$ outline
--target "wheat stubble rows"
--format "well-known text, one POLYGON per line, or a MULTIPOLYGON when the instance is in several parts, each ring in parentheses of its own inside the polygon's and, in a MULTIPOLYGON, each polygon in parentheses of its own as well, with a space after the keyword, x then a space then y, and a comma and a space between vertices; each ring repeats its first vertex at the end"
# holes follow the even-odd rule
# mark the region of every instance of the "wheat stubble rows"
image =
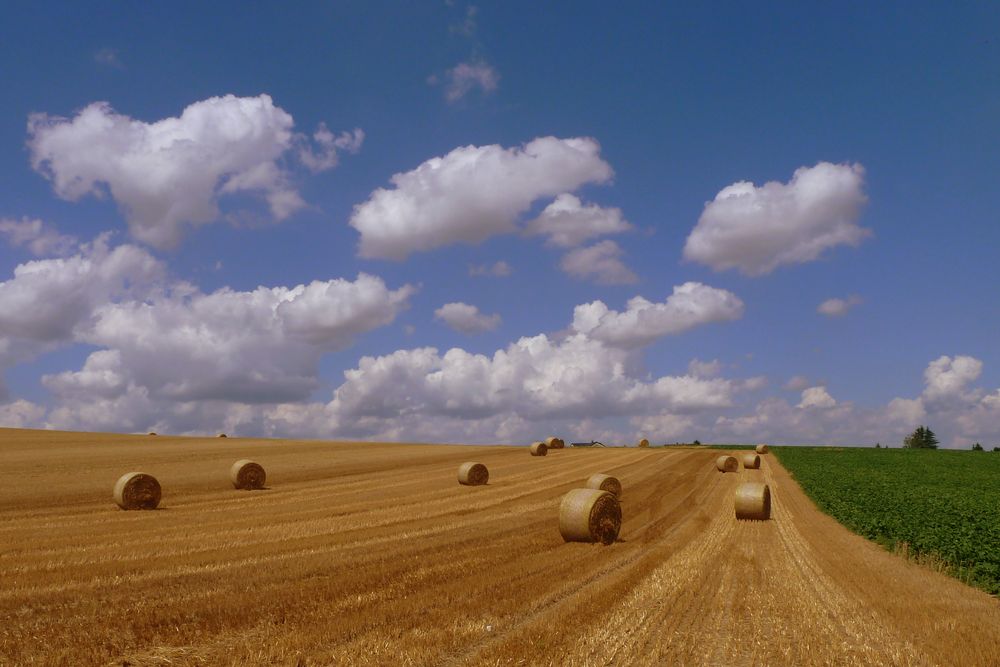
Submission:
POLYGON ((885 553, 819 513, 770 456, 759 470, 725 475, 715 472, 713 450, 565 450, 534 458, 523 448, 198 439, 0 431, 0 665, 436 664, 798 664, 999 664, 1000 603, 987 595, 885 553), (622 540, 611 547, 562 543, 556 522, 559 499, 595 471, 614 474, 624 483, 622 540), (164 489, 161 511, 123 513, 110 500, 114 479, 131 469, 154 473, 164 489), (775 492, 772 522, 737 522, 732 515, 732 496, 739 479, 765 479, 775 492), (247 456, 268 468, 268 490, 237 493, 227 479, 228 465, 247 456), (454 478, 460 462, 479 459, 491 470, 487 487, 460 487, 454 478))

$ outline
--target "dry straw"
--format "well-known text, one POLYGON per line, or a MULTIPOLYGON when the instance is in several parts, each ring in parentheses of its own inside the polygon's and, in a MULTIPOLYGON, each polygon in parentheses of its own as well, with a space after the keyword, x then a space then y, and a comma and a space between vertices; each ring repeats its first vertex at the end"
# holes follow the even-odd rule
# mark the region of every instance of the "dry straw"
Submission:
POLYGON ((755 448, 756 454, 767 454, 769 451, 769 446, 766 444, 758 444, 755 448))
POLYGON ((130 472, 120 477, 114 487, 113 493, 116 504, 124 510, 156 509, 161 499, 161 486, 153 476, 140 472, 130 472))
POLYGON ((559 531, 566 542, 599 542, 606 545, 611 544, 617 539, 621 526, 622 516, 619 502, 611 493, 597 489, 573 489, 564 496, 560 506, 559 517, 559 531))
POLYGON ((620 498, 622 493, 622 486, 619 480, 615 477, 606 474, 594 473, 588 480, 586 484, 586 488, 606 491, 612 494, 617 498, 620 498))
POLYGON ((263 489, 265 484, 266 477, 266 473, 263 467, 252 460, 244 459, 235 462, 230 469, 230 478, 235 488, 248 490, 263 489))
POLYGON ((744 520, 766 520, 770 518, 771 504, 770 490, 767 484, 756 482, 746 482, 737 487, 735 499, 735 514, 737 519, 744 520))
POLYGON ((724 472, 737 472, 739 469, 739 464, 735 456, 723 455, 717 458, 716 463, 717 470, 724 472))
POLYGON ((551 437, 546 438, 544 442, 548 449, 563 449, 565 446, 565 442, 563 439, 553 436, 549 436, 551 437))
POLYGON ((742 455, 742 461, 744 469, 758 469, 760 466, 760 455, 753 453, 747 453, 742 455))
POLYGON ((650 445, 649 440, 644 438, 639 441, 638 446, 644 448, 649 447, 650 445))
POLYGON ((532 456, 547 456, 548 446, 543 442, 534 442, 530 447, 530 452, 532 456))
POLYGON ((461 485, 467 485, 471 486, 484 485, 488 484, 489 474, 488 469, 484 464, 475 462, 466 462, 459 467, 458 474, 458 480, 461 485))

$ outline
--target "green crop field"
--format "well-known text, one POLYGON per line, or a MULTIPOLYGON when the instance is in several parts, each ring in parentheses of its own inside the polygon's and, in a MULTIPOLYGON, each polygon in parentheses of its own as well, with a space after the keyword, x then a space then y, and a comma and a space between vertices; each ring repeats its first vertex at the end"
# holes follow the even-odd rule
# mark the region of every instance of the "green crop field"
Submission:
POLYGON ((782 447, 771 450, 820 508, 854 531, 891 549, 905 544, 909 554, 942 560, 951 574, 994 595, 1000 594, 1000 453, 962 451, 813 447, 782 447))

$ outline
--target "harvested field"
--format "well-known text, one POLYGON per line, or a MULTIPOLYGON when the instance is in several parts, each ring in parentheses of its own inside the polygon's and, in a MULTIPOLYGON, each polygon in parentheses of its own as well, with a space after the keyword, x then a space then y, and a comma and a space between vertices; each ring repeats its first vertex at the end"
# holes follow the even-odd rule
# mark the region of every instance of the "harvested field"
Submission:
POLYGON ((1000 600, 900 558, 846 530, 814 507, 774 458, 765 456, 760 469, 720 475, 714 466, 719 452, 705 449, 569 449, 554 457, 531 458, 522 447, 477 447, 102 435, 0 430, 0 665, 260 665, 757 664, 995 665, 1000 644, 1000 600), (613 475, 627 487, 619 542, 609 546, 564 542, 557 527, 560 500, 597 469, 613 475), (154 474, 163 487, 160 510, 141 512, 120 511, 110 495, 114 481, 128 469, 154 474), (773 496, 770 522, 737 522, 732 514, 736 485, 747 480, 767 482, 773 496), (227 469, 243 457, 267 466, 267 490, 234 494, 227 469), (455 484, 455 469, 465 460, 482 461, 490 470, 490 485, 476 488, 455 484))

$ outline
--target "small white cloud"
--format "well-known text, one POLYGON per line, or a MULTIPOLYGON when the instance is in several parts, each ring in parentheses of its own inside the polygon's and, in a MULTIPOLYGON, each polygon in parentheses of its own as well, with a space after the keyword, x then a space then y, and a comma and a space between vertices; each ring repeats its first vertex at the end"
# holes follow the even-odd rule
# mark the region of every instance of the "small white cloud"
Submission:
POLYGON ((512 267, 506 261, 500 260, 491 265, 487 264, 469 266, 469 276, 509 277, 512 273, 512 267))
POLYGON ((707 362, 697 359, 693 359, 689 362, 688 369, 688 374, 697 377, 709 378, 716 377, 720 375, 723 367, 722 363, 716 359, 707 362))
POLYGON ((577 246, 592 238, 629 231, 632 227, 624 218, 620 209, 614 208, 605 208, 595 205, 583 205, 579 198, 571 194, 563 193, 544 209, 538 217, 526 224, 526 230, 529 235, 548 235, 547 244, 554 246, 566 248, 577 246))
POLYGON ((392 175, 393 189, 378 188, 367 201, 355 207, 350 223, 361 235, 359 253, 364 258, 404 259, 410 254, 456 243, 474 244, 496 235, 515 232, 515 219, 537 199, 573 190, 587 183, 604 183, 612 177, 612 169, 600 156, 600 146, 594 139, 541 137, 521 147, 506 149, 498 145, 459 147, 444 156, 429 159, 412 171, 392 175))
POLYGON ((600 300, 576 306, 571 329, 611 346, 626 348, 641 347, 663 336, 678 334, 708 323, 736 320, 743 316, 744 303, 731 292, 695 282, 689 282, 674 288, 672 295, 661 303, 653 303, 640 296, 630 299, 624 312, 612 311, 600 300))
POLYGON ((454 330, 468 334, 475 334, 496 329, 501 324, 501 318, 499 314, 486 315, 480 312, 476 306, 459 302, 454 302, 443 305, 435 311, 435 318, 444 322, 454 330))
POLYGON ((337 166, 339 162, 338 150, 354 154, 359 151, 366 135, 360 128, 355 128, 352 133, 346 131, 337 136, 330 131, 324 123, 320 123, 316 131, 313 135, 313 140, 319 150, 313 149, 304 138, 300 138, 300 144, 298 154, 299 161, 312 172, 316 173, 328 170, 337 166))
POLYGON ((830 317, 841 317, 847 314, 848 311, 855 306, 864 302, 860 296, 852 295, 845 299, 835 298, 829 299, 821 303, 817 308, 817 312, 830 317))
POLYGON ((101 65, 117 69, 124 69, 124 65, 117 50, 110 48, 102 48, 94 53, 94 61, 101 65))
POLYGON ((759 187, 748 181, 737 182, 721 190, 712 201, 707 203, 697 224, 688 237, 684 249, 684 258, 705 264, 717 271, 735 268, 750 276, 766 275, 781 265, 810 262, 816 259, 826 250, 839 245, 857 246, 872 232, 855 224, 866 201, 863 191, 864 168, 859 164, 835 164, 821 162, 814 166, 798 168, 789 183, 769 182, 759 187))
POLYGON ((579 280, 594 280, 597 284, 610 285, 632 284, 638 282, 638 276, 624 264, 621 258, 624 252, 616 242, 609 240, 605 240, 590 246, 583 247, 572 250, 563 257, 560 263, 560 268, 569 275, 579 280))
POLYGON ((15 247, 26 246, 34 256, 64 256, 73 252, 78 247, 78 241, 75 237, 61 234, 39 220, 24 217, 20 220, 8 219, 0 219, 0 235, 5 236, 10 244, 15 247))
POLYGON ((820 386, 804 389, 801 395, 801 400, 797 407, 802 409, 811 408, 831 408, 837 405, 836 401, 827 391, 824 387, 820 386))
MULTIPOLYGON (((492 66, 482 61, 475 62, 464 62, 447 71, 444 78, 446 100, 450 103, 456 103, 470 93, 474 88, 478 88, 485 94, 493 93, 498 87, 500 76, 492 66)), ((435 76, 430 81, 434 84, 437 80, 435 76)))

